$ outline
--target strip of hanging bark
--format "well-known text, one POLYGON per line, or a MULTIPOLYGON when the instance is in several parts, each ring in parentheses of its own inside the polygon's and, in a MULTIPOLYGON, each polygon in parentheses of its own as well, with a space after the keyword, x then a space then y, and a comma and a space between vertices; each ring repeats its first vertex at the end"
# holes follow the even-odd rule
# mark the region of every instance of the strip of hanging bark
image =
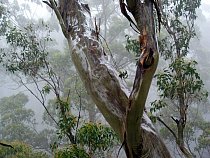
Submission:
POLYGON ((140 34, 138 27, 134 22, 129 15, 128 16, 127 9, 125 9, 129 7, 124 3, 124 0, 119 0, 120 4, 121 13, 125 16, 130 23, 130 25, 133 29, 134 31, 140 34), (135 28, 131 25, 133 24, 135 27, 135 28))

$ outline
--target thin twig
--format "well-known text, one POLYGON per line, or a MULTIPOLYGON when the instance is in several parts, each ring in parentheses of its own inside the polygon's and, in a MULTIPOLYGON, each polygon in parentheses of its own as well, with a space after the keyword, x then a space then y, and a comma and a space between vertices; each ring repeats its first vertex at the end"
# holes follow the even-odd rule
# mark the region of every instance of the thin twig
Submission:
POLYGON ((117 68, 117 65, 115 60, 112 54, 111 49, 110 49, 106 40, 100 33, 99 35, 104 41, 107 48, 109 52, 113 63, 114 63, 114 67, 117 68))
POLYGON ((58 123, 50 113, 45 105, 45 101, 40 99, 31 89, 27 87, 25 83, 21 80, 20 81, 25 88, 40 102, 46 111, 47 113, 50 117, 56 124, 58 126, 60 125, 58 123))
POLYGON ((77 82, 77 81, 76 79, 75 86, 75 90, 79 98, 79 111, 77 123, 76 128, 75 141, 76 143, 77 136, 76 138, 79 124, 79 121, 81 117, 81 108, 82 104, 81 97, 81 93, 80 91, 80 95, 76 86, 77 82))

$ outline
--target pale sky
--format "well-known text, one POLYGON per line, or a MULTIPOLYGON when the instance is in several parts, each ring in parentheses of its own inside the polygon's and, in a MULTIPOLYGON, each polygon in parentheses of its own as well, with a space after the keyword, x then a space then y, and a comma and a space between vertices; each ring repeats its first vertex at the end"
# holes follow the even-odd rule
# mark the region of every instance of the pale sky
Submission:
POLYGON ((206 16, 207 19, 210 19, 210 0, 202 0, 201 3, 202 1, 200 9, 201 8, 202 9, 202 13, 206 16))
POLYGON ((202 3, 210 4, 210 0, 201 0, 204 2, 202 3))

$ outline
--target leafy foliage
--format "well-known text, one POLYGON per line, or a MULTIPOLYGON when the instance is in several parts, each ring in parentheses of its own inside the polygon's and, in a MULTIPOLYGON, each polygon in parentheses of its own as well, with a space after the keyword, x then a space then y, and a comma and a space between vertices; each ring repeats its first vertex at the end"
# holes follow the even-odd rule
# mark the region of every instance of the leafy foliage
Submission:
POLYGON ((176 58, 175 55, 176 53, 177 57, 181 57, 186 56, 189 52, 189 46, 191 39, 195 37, 196 33, 194 25, 194 21, 196 20, 196 9, 199 8, 200 4, 201 4, 201 0, 196 0, 192 2, 188 0, 174 0, 170 1, 166 0, 162 0, 162 19, 164 28, 162 35, 159 40, 159 48, 162 55, 165 59, 170 59, 174 60, 176 58))
POLYGON ((196 16, 196 12, 195 8, 197 8, 201 5, 201 1, 200 0, 196 0, 192 2, 193 1, 187 0, 173 0, 171 1, 167 0, 163 0, 162 4, 163 3, 164 5, 163 6, 164 8, 162 9, 168 9, 167 11, 171 12, 169 13, 174 13, 174 16, 176 20, 179 17, 183 16, 189 19, 195 20, 196 16), (171 6, 172 5, 174 6, 171 6))
POLYGON ((135 39, 131 39, 131 36, 127 35, 125 36, 126 38, 126 46, 125 47, 128 52, 132 53, 137 57, 141 56, 140 55, 140 46, 139 41, 138 41, 135 39))
MULTIPOLYGON (((200 77, 195 67, 197 63, 198 62, 192 61, 188 61, 181 58, 182 59, 177 59, 169 65, 169 69, 164 69, 164 71, 157 74, 156 74, 158 90, 160 93, 160 97, 163 98, 168 98, 172 100, 178 100, 180 90, 185 92, 184 93, 185 99, 188 100, 187 104, 191 104, 191 103, 196 101, 196 100, 200 101, 208 96, 208 93, 203 90, 204 86, 203 82, 200 77), (176 73, 179 72, 179 75, 176 73)), ((164 105, 159 102, 158 104, 161 106, 164 107, 164 105)))
POLYGON ((171 63, 170 63, 168 68, 166 68, 161 72, 160 72, 154 76, 157 78, 158 93, 159 91, 160 100, 156 100, 153 102, 151 104, 150 112, 156 112, 156 110, 160 110, 168 105, 170 101, 173 101, 174 106, 178 106, 179 102, 180 95, 183 95, 183 97, 185 101, 186 106, 188 106, 192 104, 192 103, 196 103, 202 100, 205 101, 209 93, 205 90, 204 85, 196 68, 197 62, 193 60, 193 61, 188 60, 183 58, 177 58, 171 63))
MULTIPOLYGON (((13 48, 10 53, 2 53, 1 56, 5 61, 3 63, 7 70, 14 73, 14 72, 18 71, 22 72, 26 75, 33 76, 35 76, 40 68, 44 68, 46 65, 46 57, 48 53, 45 52, 45 49, 42 49, 41 43, 37 40, 35 35, 33 35, 33 31, 32 25, 30 25, 24 29, 26 30, 24 31, 19 30, 15 27, 13 28, 6 33, 6 37, 7 43, 11 45, 13 48)), ((47 37, 43 40, 45 41, 52 40, 48 37, 47 37)))
POLYGON ((58 105, 61 109, 59 116, 59 123, 58 121, 59 127, 59 131, 57 133, 60 139, 61 137, 62 139, 62 136, 70 134, 69 133, 69 131, 71 131, 76 128, 77 122, 77 117, 71 114, 69 107, 70 109, 69 103, 65 101, 60 100, 58 101, 57 101, 59 105, 58 105))
POLYGON ((86 123, 78 130, 78 134, 76 135, 78 140, 78 143, 87 148, 92 153, 94 153, 104 151, 113 147, 117 140, 113 130, 109 127, 107 127, 101 124, 91 123, 86 123))
POLYGON ((22 142, 16 141, 10 143, 14 148, 15 149, 11 148, 0 146, 0 157, 9 158, 14 158, 12 157, 17 158, 47 158, 50 156, 45 153, 37 150, 32 149, 29 145, 22 142))
POLYGON ((0 2, 0 36, 3 35, 5 35, 3 34, 7 31, 8 23, 9 23, 7 17, 8 12, 7 11, 4 5, 0 2))
POLYGON ((204 122, 199 124, 199 128, 202 130, 202 134, 199 136, 198 141, 199 144, 196 148, 196 150, 205 149, 209 150, 210 146, 210 137, 209 139, 210 131, 210 123, 208 122, 204 122))
POLYGON ((150 114, 151 121, 152 119, 154 123, 155 121, 155 117, 151 114, 157 111, 158 110, 160 110, 168 105, 167 104, 164 100, 156 100, 152 102, 151 101, 151 106, 150 110, 151 116, 150 114))
POLYGON ((55 158, 90 158, 88 154, 86 153, 84 149, 79 147, 76 145, 70 145, 69 147, 65 147, 61 149, 57 149, 55 152, 55 158))
MULTIPOLYGON (((57 134, 60 141, 61 142, 65 144, 69 144, 64 140, 66 139, 63 139, 66 135, 69 136, 69 131, 71 131, 71 133, 77 133, 73 136, 76 141, 74 145, 73 144, 69 147, 59 148, 59 146, 58 142, 53 142, 55 143, 51 145, 51 147, 54 152, 56 157, 68 156, 79 155, 83 150, 92 155, 96 155, 99 157, 104 154, 106 153, 103 153, 107 151, 110 149, 116 144, 117 140, 116 136, 111 128, 103 125, 101 124, 94 123, 90 123, 82 124, 81 127, 78 127, 78 117, 75 116, 71 114, 69 109, 69 105, 67 102, 61 101, 54 101, 55 107, 56 105, 57 104, 62 104, 56 106, 62 106, 65 114, 64 116, 61 112, 58 114, 58 123, 59 127, 57 130, 57 134), (77 148, 79 147, 77 146, 81 147, 83 148, 77 148), (82 151, 79 150, 82 149, 82 151)), ((50 103, 53 103, 52 99, 50 103)))

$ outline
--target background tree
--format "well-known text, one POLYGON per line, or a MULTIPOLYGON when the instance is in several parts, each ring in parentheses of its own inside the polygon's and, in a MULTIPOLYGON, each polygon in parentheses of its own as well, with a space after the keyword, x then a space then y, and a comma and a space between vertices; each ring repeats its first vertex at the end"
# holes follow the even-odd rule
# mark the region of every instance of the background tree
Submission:
POLYGON ((9 141, 15 140, 26 141, 24 142, 29 143, 34 142, 29 139, 34 135, 33 127, 35 124, 34 117, 34 113, 31 109, 26 109, 25 105, 28 101, 28 97, 23 94, 18 94, 13 96, 2 98, 0 102, 0 111, 1 115, 0 119, 1 123, 0 122, 1 134, 1 139, 3 139, 9 141))
POLYGON ((41 149, 49 152, 50 150, 49 145, 50 147, 50 142, 47 138, 48 133, 45 133, 45 131, 37 130, 37 123, 35 119, 35 115, 33 110, 29 109, 27 109, 26 105, 28 102, 28 98, 25 94, 21 93, 19 93, 19 94, 7 97, 2 98, 0 101, 0 115, 1 113, 0 122, 0 140, 10 142, 18 140, 18 141, 23 142, 24 142, 29 145, 33 146, 33 148, 37 149, 41 149))
MULTIPOLYGON (((202 148, 194 148, 195 145, 199 147, 199 134, 202 130, 205 134, 206 133, 204 129, 199 127, 205 127, 206 121, 202 116, 206 113, 203 111, 207 111, 208 107, 206 103, 206 92, 204 89, 202 80, 198 79, 192 79, 194 72, 196 76, 199 76, 195 67, 197 64, 194 60, 193 62, 189 60, 188 62, 178 68, 185 71, 185 75, 182 76, 185 78, 185 82, 187 86, 183 87, 187 91, 192 88, 195 90, 197 86, 202 88, 196 94, 196 91, 187 95, 194 95, 193 97, 189 97, 186 102, 191 103, 187 113, 187 119, 186 127, 184 133, 184 138, 186 146, 194 156, 198 151, 197 156, 203 157, 205 153, 198 150, 202 148), (191 70, 189 74, 188 70, 191 70), (186 75, 191 75, 189 76, 186 75)), ((175 141, 174 136, 176 137, 176 126, 172 118, 176 119, 179 114, 177 109, 176 101, 171 101, 171 97, 168 98, 164 97, 167 93, 172 96, 176 96, 175 89, 178 87, 175 83, 176 77, 173 72, 171 66, 169 70, 165 68, 164 71, 160 70, 156 76, 157 81, 161 100, 156 100, 152 102, 152 107, 147 107, 151 109, 148 114, 152 113, 156 114, 149 117, 155 122, 159 121, 160 123, 158 127, 160 131, 161 136, 172 146, 174 146, 174 153, 178 156, 176 144, 170 143, 175 141), (164 88, 168 92, 161 93, 164 88)), ((139 47, 137 39, 132 39, 128 36, 126 47, 128 51, 133 53, 137 56, 139 55, 138 51, 139 47)))
POLYGON ((170 108, 173 113, 170 117, 166 115, 165 111, 158 113, 158 120, 164 124, 168 129, 174 137, 175 141, 180 149, 186 157, 192 157, 193 155, 192 151, 186 145, 187 138, 185 134, 187 133, 187 129, 184 128, 188 126, 187 125, 188 113, 190 108, 193 109, 201 100, 205 100, 208 94, 204 89, 204 85, 196 68, 197 61, 190 59, 188 55, 192 54, 189 49, 191 39, 196 36, 195 26, 196 14, 196 9, 199 8, 201 2, 200 0, 194 1, 192 4, 188 1, 181 1, 178 0, 174 1, 164 1, 161 9, 162 13, 162 24, 163 24, 165 33, 161 36, 159 44, 160 44, 160 51, 162 55, 165 60, 169 61, 168 67, 165 67, 163 71, 159 72, 156 76, 157 78, 157 82, 158 90, 160 94, 160 100, 155 100, 152 104, 151 112, 154 112, 163 108, 170 108), (161 119, 165 117, 171 118, 174 122, 169 126, 161 119), (175 129, 171 128, 173 123, 175 123, 176 127, 175 129))

